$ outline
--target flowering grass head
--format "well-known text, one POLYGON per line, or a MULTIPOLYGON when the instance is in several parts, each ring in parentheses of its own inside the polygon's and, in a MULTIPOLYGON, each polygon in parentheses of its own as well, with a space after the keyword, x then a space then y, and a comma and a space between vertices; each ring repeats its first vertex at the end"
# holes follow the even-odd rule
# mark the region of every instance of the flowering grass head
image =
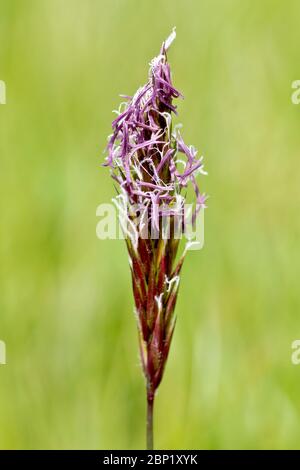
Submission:
POLYGON ((162 45, 159 55, 151 61, 148 80, 132 97, 125 96, 112 126, 113 131, 108 143, 108 153, 105 165, 109 167, 118 193, 115 200, 120 212, 120 221, 125 234, 130 263, 142 365, 147 385, 148 404, 153 402, 155 392, 161 381, 168 355, 176 319, 174 312, 177 298, 181 270, 185 253, 177 260, 179 241, 178 233, 185 222, 185 189, 190 185, 193 190, 195 203, 192 218, 194 222, 200 209, 205 207, 205 196, 200 192, 196 179, 197 173, 205 174, 203 167, 203 157, 198 158, 196 149, 192 146, 187 146, 177 128, 173 129, 172 118, 177 112, 174 100, 183 96, 173 85, 170 68, 167 58, 167 52, 176 35, 175 29, 162 45))

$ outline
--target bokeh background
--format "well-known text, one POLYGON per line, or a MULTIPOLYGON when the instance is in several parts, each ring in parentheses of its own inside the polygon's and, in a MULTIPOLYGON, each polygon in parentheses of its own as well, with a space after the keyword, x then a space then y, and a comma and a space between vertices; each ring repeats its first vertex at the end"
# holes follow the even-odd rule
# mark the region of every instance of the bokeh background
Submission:
POLYGON ((202 190, 210 195, 205 218, 205 249, 190 254, 186 260, 177 310, 178 323, 164 380, 156 400, 155 437, 157 448, 299 448, 300 439, 300 367, 291 364, 291 342, 300 337, 299 163, 300 135, 300 107, 291 103, 291 82, 300 78, 300 4, 298 0, 183 0, 143 1, 133 0, 0 0, 0 78, 7 84, 7 105, 0 105, 0 338, 7 343, 7 365, 0 367, 0 449, 87 448, 144 448, 145 385, 140 369, 127 254, 123 241, 101 241, 96 238, 96 207, 114 196, 112 183, 101 163, 119 93, 131 94, 146 80, 149 62, 173 27, 177 25, 177 38, 169 54, 175 85, 184 92, 185 100, 178 103, 184 138, 204 155, 209 176, 200 180, 202 190))

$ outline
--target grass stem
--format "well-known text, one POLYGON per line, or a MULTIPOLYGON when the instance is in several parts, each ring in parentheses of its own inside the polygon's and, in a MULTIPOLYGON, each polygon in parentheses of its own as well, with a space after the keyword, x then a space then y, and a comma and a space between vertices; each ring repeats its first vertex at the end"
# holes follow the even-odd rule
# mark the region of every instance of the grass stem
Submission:
POLYGON ((153 437, 153 420, 154 400, 154 393, 147 388, 147 424, 146 428, 147 440, 147 450, 153 450, 154 446, 153 437))

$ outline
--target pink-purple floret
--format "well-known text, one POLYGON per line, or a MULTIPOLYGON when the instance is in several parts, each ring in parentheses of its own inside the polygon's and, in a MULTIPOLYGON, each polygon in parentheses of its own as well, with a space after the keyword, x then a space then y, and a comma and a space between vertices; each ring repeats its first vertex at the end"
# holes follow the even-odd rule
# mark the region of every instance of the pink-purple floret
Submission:
POLYGON ((190 182, 194 190, 196 198, 194 217, 201 207, 205 207, 205 196, 201 194, 195 177, 198 172, 205 174, 203 167, 202 157, 198 159, 196 150, 192 147, 185 144, 179 131, 172 133, 171 124, 171 113, 177 114, 176 107, 173 103, 173 99, 182 96, 180 92, 174 88, 172 84, 170 68, 167 59, 165 43, 163 43, 159 56, 151 62, 148 82, 136 92, 135 96, 131 97, 126 96, 125 110, 119 114, 112 124, 113 132, 109 139, 107 148, 108 154, 105 165, 111 167, 113 179, 120 185, 120 189, 127 197, 130 204, 147 204, 148 208, 152 206, 152 214, 154 225, 158 226, 160 209, 154 209, 154 204, 159 207, 163 204, 165 214, 167 204, 170 212, 175 210, 176 197, 190 182), (183 172, 179 171, 178 167, 183 165, 183 172), (186 158, 182 162, 182 154, 186 158))

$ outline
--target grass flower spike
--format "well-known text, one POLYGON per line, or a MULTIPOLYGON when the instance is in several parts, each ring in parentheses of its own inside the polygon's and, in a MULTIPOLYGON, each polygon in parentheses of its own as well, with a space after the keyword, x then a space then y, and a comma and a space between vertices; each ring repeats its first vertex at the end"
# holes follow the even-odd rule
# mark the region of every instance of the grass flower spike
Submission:
POLYGON ((197 173, 204 174, 202 157, 198 158, 195 148, 185 144, 178 128, 172 126, 172 115, 177 113, 173 100, 182 96, 180 92, 173 86, 169 64, 167 60, 167 51, 176 36, 175 29, 162 45, 159 55, 151 61, 148 81, 143 87, 139 88, 133 97, 123 96, 125 100, 112 124, 113 134, 109 137, 108 154, 105 165, 109 167, 118 193, 114 201, 118 207, 121 225, 124 232, 129 256, 139 337, 139 343, 142 366, 146 381, 147 401, 147 449, 153 449, 153 408, 155 393, 162 379, 176 322, 175 309, 180 279, 180 274, 186 251, 177 259, 180 237, 186 222, 185 196, 187 185, 191 186, 194 196, 194 207, 191 218, 194 222, 200 209, 205 207, 205 196, 200 193, 196 180, 197 173))

